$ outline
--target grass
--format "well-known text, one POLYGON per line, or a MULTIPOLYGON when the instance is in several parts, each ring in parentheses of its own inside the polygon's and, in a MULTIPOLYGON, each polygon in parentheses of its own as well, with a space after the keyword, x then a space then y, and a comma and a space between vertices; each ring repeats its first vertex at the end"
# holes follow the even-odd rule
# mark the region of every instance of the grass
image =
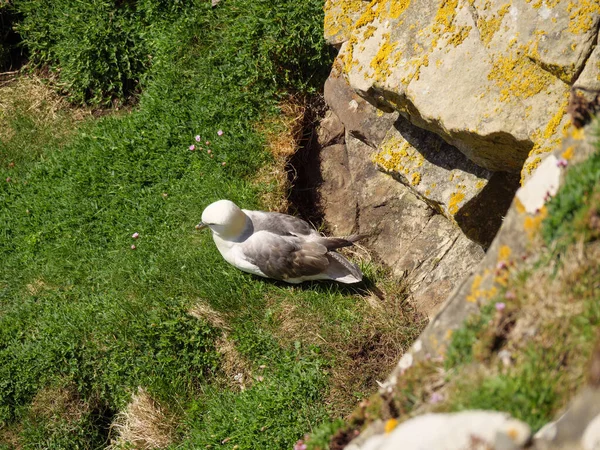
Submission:
POLYGON ((600 292, 597 287, 600 274, 597 263, 600 253, 599 229, 600 191, 597 185, 600 175, 598 163, 599 151, 584 163, 569 169, 564 185, 548 207, 549 215, 543 225, 543 236, 550 249, 548 255, 540 258, 543 263, 511 276, 508 286, 501 295, 483 308, 481 315, 471 318, 453 336, 445 366, 447 370, 451 370, 448 400, 441 410, 490 409, 505 411, 526 422, 536 430, 552 419, 586 381, 587 366, 598 337, 597 331, 600 325, 600 292), (502 349, 510 355, 510 364, 502 363, 498 354, 502 349), (502 302, 507 305, 503 311, 494 311, 494 302, 502 302))
POLYGON ((341 449, 362 430, 376 419, 393 428, 399 422, 427 412, 448 412, 478 409, 504 411, 529 424, 534 432, 556 417, 586 384, 597 383, 597 353, 600 323, 600 194, 598 164, 599 144, 598 151, 582 164, 569 168, 564 185, 548 206, 549 214, 542 227, 546 244, 533 263, 498 268, 505 283, 498 294, 454 331, 444 358, 427 358, 417 362, 399 377, 391 395, 374 394, 359 405, 347 420, 324 422, 307 439, 308 450, 341 449))
MULTIPOLYGON (((321 2, 253 2, 237 0, 212 9, 207 2, 193 3, 143 29, 146 45, 152 45, 152 61, 140 81, 136 108, 95 118, 85 107, 71 108, 35 78, 28 77, 0 89, 0 221, 6 225, 0 235, 0 448, 96 448, 126 446, 136 431, 149 426, 158 441, 185 448, 206 446, 271 449, 290 447, 307 432, 350 411, 358 400, 368 395, 423 326, 423 320, 405 304, 405 292, 388 285, 385 300, 374 300, 366 290, 316 282, 296 287, 257 278, 238 271, 223 261, 208 234, 193 231, 203 208, 216 199, 228 197, 247 208, 257 207, 276 181, 257 174, 275 163, 266 140, 282 127, 293 140, 296 119, 281 123, 275 117, 286 110, 281 101, 297 90, 310 96, 330 66, 322 36, 321 2), (162 431, 155 417, 164 417, 172 426, 162 431)), ((37 36, 25 36, 28 46, 49 45, 48 55, 73 54, 82 61, 79 43, 37 36)), ((22 28, 35 19, 43 22, 38 29, 57 32, 56 10, 27 15, 37 2, 15 1, 24 17, 22 28)), ((62 77, 57 86, 70 90, 73 99, 96 101, 62 77)), ((368 279, 382 283, 387 276, 368 263, 362 263, 368 279)), ((46 62, 86 76, 55 55, 46 62)), ((70 28, 76 37, 86 27, 74 18, 70 28)), ((102 99, 123 95, 118 89, 102 99)), ((117 38, 107 29, 108 44, 117 38)), ((85 5, 65 5, 69 12, 85 5)), ((297 118, 297 109, 291 108, 288 116, 297 118)))

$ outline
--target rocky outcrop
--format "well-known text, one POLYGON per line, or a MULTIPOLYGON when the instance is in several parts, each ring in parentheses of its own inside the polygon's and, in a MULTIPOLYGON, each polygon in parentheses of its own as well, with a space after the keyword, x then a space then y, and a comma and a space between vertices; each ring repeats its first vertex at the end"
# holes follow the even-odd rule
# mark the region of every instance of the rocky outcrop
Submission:
POLYGON ((398 276, 404 276, 410 287, 415 305, 424 313, 432 316, 457 283, 484 255, 482 247, 468 238, 456 225, 441 214, 413 190, 378 170, 372 159, 374 150, 396 126, 398 115, 381 112, 351 91, 343 79, 330 76, 325 88, 325 98, 332 109, 318 131, 320 145, 324 146, 319 155, 321 176, 320 197, 325 221, 335 235, 368 234, 366 242, 370 250, 398 276), (346 129, 343 141, 334 130, 339 130, 341 126, 346 129))
POLYGON ((509 2, 482 0, 445 0, 437 3, 434 8, 429 0, 400 0, 384 2, 372 2, 357 20, 341 52, 341 67, 352 88, 363 97, 389 111, 398 111, 414 124, 437 134, 476 164, 489 170, 520 172, 525 179, 541 160, 540 155, 557 147, 567 122, 565 115, 570 86, 585 69, 597 37, 600 7, 597 2, 587 0, 575 3, 516 0, 509 2))
MULTIPOLYGON (((325 38, 340 51, 325 87, 325 97, 338 131, 319 155, 323 182, 319 190, 327 224, 339 234, 370 233, 369 247, 398 274, 407 274, 417 305, 432 317, 432 321, 379 390, 384 404, 404 374, 415 366, 444 356, 454 330, 500 291, 506 280, 506 270, 531 260, 538 251, 536 237, 545 214, 544 203, 558 190, 565 166, 584 160, 594 149, 582 131, 572 128, 569 117, 578 101, 585 108, 600 90, 600 3, 594 0, 568 2, 533 0, 375 0, 371 1, 327 0, 325 7, 325 38)), ((581 448, 600 448, 597 428, 599 409, 597 386, 581 394, 562 417, 535 435, 533 449, 581 448)), ((416 424, 407 421, 392 432, 389 424, 377 419, 347 448, 364 449, 395 448, 395 432, 404 445, 410 437, 405 431, 416 424)), ((499 448, 521 448, 525 441, 499 443, 491 437, 480 445, 495 445, 499 448)))

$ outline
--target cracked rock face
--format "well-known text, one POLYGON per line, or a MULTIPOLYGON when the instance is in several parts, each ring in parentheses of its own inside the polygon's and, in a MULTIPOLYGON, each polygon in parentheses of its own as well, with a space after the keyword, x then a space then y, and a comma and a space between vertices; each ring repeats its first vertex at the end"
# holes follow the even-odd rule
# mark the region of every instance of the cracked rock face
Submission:
POLYGON ((600 6, 595 0, 572 2, 517 0, 511 2, 492 0, 448 0, 437 2, 426 0, 390 0, 383 2, 372 2, 355 23, 348 41, 343 45, 341 53, 343 71, 353 89, 371 102, 399 112, 414 124, 437 134, 476 164, 488 170, 522 173, 524 180, 541 161, 543 155, 557 147, 567 122, 566 111, 570 86, 585 68, 597 37, 600 6))
POLYGON ((370 235, 366 242, 371 250, 398 275, 405 275, 410 284, 415 304, 424 313, 433 315, 444 298, 449 294, 456 284, 484 255, 482 248, 462 234, 459 228, 434 210, 407 187, 377 170, 368 157, 374 149, 346 132, 345 144, 333 144, 322 149, 320 155, 321 172, 323 181, 320 187, 321 204, 326 222, 334 234, 343 235, 362 233, 370 235))

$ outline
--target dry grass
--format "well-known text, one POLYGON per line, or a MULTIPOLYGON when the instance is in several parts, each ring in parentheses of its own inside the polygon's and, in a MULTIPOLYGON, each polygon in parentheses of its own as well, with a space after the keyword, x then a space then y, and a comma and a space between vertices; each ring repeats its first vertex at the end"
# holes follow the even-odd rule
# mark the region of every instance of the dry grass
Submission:
POLYGON ((173 443, 176 425, 175 419, 140 386, 137 393, 133 394, 131 400, 126 409, 117 415, 111 427, 111 433, 116 435, 108 448, 112 449, 131 448, 143 450, 160 449, 165 448, 173 443))
POLYGON ((79 421, 84 414, 90 411, 90 405, 80 399, 79 394, 74 386, 57 387, 46 388, 39 391, 33 399, 30 412, 32 417, 59 420, 66 420, 70 422, 79 421))
POLYGON ((223 331, 221 335, 215 342, 215 347, 218 354, 222 357, 220 368, 225 377, 221 380, 228 388, 239 390, 244 390, 250 386, 252 382, 252 378, 251 363, 241 356, 229 336, 230 328, 225 317, 221 314, 213 309, 204 301, 199 301, 189 310, 189 314, 201 320, 205 320, 214 327, 223 331))
POLYGON ((257 125, 257 131, 266 137, 267 148, 273 157, 273 163, 264 166, 258 173, 255 179, 255 183, 262 186, 266 186, 261 197, 261 203, 263 208, 269 211, 285 212, 289 210, 288 194, 290 187, 290 182, 288 172, 286 168, 289 160, 299 148, 299 144, 302 137, 304 119, 307 106, 305 98, 292 96, 279 105, 280 115, 270 117, 257 125))
MULTIPOLYGON (((0 140, 10 140, 15 134, 11 119, 18 114, 26 115, 34 121, 37 128, 45 128, 52 127, 55 133, 69 134, 73 131, 72 127, 53 125, 82 121, 91 115, 91 110, 82 108, 74 108, 62 97, 56 94, 54 90, 37 75, 20 75, 19 77, 0 83, 0 140)), ((58 139, 65 137, 58 135, 58 139)))
POLYGON ((350 413, 362 398, 363 393, 372 392, 377 389, 377 381, 384 381, 399 359, 425 326, 426 318, 418 313, 408 300, 408 294, 402 281, 382 276, 382 299, 367 290, 357 292, 353 313, 359 318, 350 329, 341 329, 334 320, 305 305, 298 305, 288 298, 276 297, 268 299, 268 308, 273 311, 272 322, 272 331, 283 346, 290 345, 301 336, 303 342, 318 345, 335 361, 331 368, 330 387, 327 402, 334 416, 344 416, 350 413))

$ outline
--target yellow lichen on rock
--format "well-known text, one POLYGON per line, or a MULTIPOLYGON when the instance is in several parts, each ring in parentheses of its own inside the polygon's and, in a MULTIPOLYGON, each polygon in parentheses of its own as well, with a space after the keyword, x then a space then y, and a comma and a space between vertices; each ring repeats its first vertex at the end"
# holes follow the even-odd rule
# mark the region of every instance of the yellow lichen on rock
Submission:
POLYGON ((554 83, 555 77, 551 74, 545 71, 531 60, 523 49, 513 51, 508 55, 500 55, 493 60, 492 64, 492 68, 488 76, 489 80, 495 82, 496 86, 500 89, 500 102, 513 101, 518 101, 527 99, 549 88, 550 85, 554 83))
POLYGON ((399 422, 398 421, 397 419, 393 418, 386 421, 384 428, 385 433, 388 434, 392 432, 397 426, 399 422))
POLYGON ((588 32, 592 27, 595 19, 600 13, 600 3, 596 0, 578 0, 576 1, 570 1, 567 7, 567 11, 569 12, 569 20, 568 31, 574 34, 582 34, 588 32))
POLYGON ((456 192, 452 193, 448 206, 448 210, 450 214, 454 215, 458 212, 460 203, 465 199, 465 195, 464 193, 459 191, 460 192, 456 192))
POLYGON ((415 173, 412 174, 411 179, 411 185, 416 186, 421 182, 421 176, 420 174, 415 172, 415 173))
POLYGON ((534 144, 528 156, 529 161, 523 167, 521 179, 521 184, 524 183, 526 176, 531 175, 541 162, 542 158, 538 156, 532 159, 531 158, 537 155, 542 155, 550 152, 558 148, 562 142, 562 136, 556 132, 566 113, 568 104, 568 93, 565 93, 565 99, 557 111, 548 122, 542 133, 538 130, 532 133, 532 137, 534 144))
POLYGON ((499 249, 498 254, 498 261, 508 261, 512 252, 511 248, 510 247, 506 245, 502 245, 499 249))
POLYGON ((540 228, 543 221, 547 216, 548 212, 547 208, 544 205, 535 216, 527 216, 524 221, 523 226, 526 232, 529 239, 532 240, 537 234, 540 228))
POLYGON ((565 150, 561 155, 561 157, 567 160, 568 160, 572 159, 574 151, 574 146, 570 146, 565 149, 565 150))
POLYGON ((382 42, 376 55, 371 61, 370 66, 374 72, 374 80, 384 81, 391 73, 392 68, 390 62, 390 56, 397 46, 397 42, 390 42, 390 33, 387 33, 382 36, 382 42))
POLYGON ((397 19, 403 14, 410 4, 410 0, 391 0, 391 3, 389 13, 389 17, 392 19, 397 19))
POLYGON ((325 38, 331 38, 337 35, 346 29, 349 33, 353 25, 353 15, 359 14, 364 6, 364 0, 340 0, 336 1, 330 0, 326 0, 324 6, 324 34, 325 38))
POLYGON ((498 10, 496 14, 493 14, 487 19, 480 15, 477 20, 477 27, 479 31, 481 40, 486 47, 490 42, 495 34, 499 29, 505 16, 508 12, 510 8, 510 3, 507 3, 498 10))

